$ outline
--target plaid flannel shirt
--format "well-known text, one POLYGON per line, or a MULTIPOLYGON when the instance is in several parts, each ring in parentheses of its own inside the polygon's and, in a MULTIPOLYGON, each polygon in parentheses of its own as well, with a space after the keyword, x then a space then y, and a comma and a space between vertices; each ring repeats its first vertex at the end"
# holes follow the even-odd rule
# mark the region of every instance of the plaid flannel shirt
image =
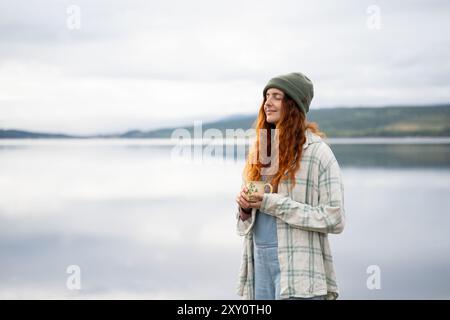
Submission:
MULTIPOLYGON (((290 190, 290 180, 281 181, 278 188, 278 193, 264 194, 260 210, 277 218, 278 255, 280 267, 280 297, 283 299, 291 297, 301 297, 306 298, 321 295, 326 295, 326 299, 337 299, 339 294, 334 269, 332 256, 328 240, 328 233, 342 233, 345 224, 344 189, 339 165, 331 149, 318 135, 306 129, 306 141, 303 147, 303 152, 300 167, 295 176, 296 182, 294 189, 290 190)), ((236 214, 237 222, 237 234, 244 237, 242 257, 239 275, 237 294, 246 299, 254 299, 254 277, 253 234, 252 229, 258 209, 252 209, 251 217, 243 222, 239 217, 239 207, 236 214)))

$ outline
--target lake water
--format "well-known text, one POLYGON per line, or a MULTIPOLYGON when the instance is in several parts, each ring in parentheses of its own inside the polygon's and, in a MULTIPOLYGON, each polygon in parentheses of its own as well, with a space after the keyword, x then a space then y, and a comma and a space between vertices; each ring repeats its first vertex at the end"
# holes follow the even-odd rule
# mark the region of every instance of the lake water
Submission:
MULTIPOLYGON (((163 140, 0 140, 0 298, 59 299, 127 298, 136 299, 238 299, 235 290, 241 254, 241 239, 235 233, 235 197, 239 190, 244 158, 240 156, 225 159, 216 154, 197 159, 174 154, 174 146, 163 140), (80 272, 67 273, 69 266, 76 266, 80 272), (80 289, 75 289, 69 283, 80 283, 80 289)), ((450 144, 448 140, 330 139, 331 146, 341 167, 344 183, 347 224, 343 234, 329 235, 342 299, 450 299, 450 144), (379 287, 373 288, 366 283, 373 277, 370 270, 379 270, 379 287)))

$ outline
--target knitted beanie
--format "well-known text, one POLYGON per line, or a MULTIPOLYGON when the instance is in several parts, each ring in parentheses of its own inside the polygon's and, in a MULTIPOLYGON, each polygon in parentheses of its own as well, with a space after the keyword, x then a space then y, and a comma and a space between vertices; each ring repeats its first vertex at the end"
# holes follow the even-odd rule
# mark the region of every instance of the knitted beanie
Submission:
POLYGON ((265 97, 267 90, 271 88, 275 88, 281 90, 288 95, 295 101, 297 105, 305 114, 309 111, 309 107, 314 95, 313 85, 310 79, 306 76, 299 72, 277 76, 269 80, 263 91, 263 97, 265 97))

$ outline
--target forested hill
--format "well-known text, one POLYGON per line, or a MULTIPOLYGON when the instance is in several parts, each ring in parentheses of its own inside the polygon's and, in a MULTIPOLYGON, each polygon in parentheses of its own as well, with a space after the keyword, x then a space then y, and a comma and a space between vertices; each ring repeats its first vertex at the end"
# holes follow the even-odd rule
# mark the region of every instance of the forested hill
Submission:
MULTIPOLYGON (((398 107, 354 108, 343 107, 339 108, 313 109, 308 114, 308 120, 317 122, 321 130, 325 132, 328 137, 391 137, 414 136, 450 136, 450 104, 445 105, 433 106, 398 107)), ((40 133, 25 131, 17 129, 13 130, 0 129, 0 138, 170 138, 175 126, 163 129, 143 131, 139 130, 133 130, 118 134, 103 134, 87 136, 76 136, 59 133, 40 133)), ((248 129, 253 125, 256 115, 256 111, 254 115, 236 115, 224 118, 218 121, 205 123, 202 124, 202 130, 213 128, 221 130, 225 134, 225 129, 248 129)), ((183 127, 193 133, 193 123, 183 127)))

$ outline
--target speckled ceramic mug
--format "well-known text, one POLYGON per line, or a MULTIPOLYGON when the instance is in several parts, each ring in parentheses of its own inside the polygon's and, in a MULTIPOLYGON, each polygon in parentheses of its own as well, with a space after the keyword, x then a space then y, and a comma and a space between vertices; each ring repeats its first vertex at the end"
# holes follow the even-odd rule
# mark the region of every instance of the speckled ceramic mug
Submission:
POLYGON ((246 181, 246 186, 248 190, 247 194, 249 197, 250 201, 254 201, 254 195, 261 195, 264 193, 272 193, 273 191, 273 186, 269 183, 267 183, 263 181, 246 181))

